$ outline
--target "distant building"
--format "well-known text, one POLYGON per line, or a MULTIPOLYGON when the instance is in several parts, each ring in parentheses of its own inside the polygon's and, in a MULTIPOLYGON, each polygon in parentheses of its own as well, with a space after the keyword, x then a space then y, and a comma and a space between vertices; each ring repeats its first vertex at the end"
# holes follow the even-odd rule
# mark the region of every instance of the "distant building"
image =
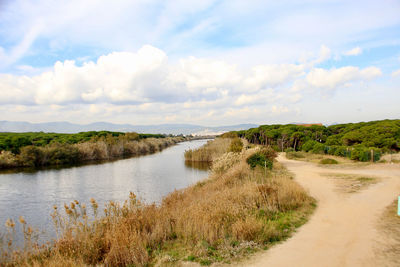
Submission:
POLYGON ((309 124, 296 124, 296 125, 308 127, 316 125, 317 126, 323 126, 323 124, 321 123, 311 123, 309 124))

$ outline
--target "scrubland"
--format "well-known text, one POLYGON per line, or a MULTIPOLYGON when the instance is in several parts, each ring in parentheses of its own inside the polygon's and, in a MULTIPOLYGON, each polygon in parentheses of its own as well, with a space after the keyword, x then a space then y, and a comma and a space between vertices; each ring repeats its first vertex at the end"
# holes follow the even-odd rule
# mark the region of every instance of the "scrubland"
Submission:
POLYGON ((213 162, 209 178, 185 189, 174 192, 165 197, 159 205, 146 205, 139 201, 132 192, 124 203, 109 202, 102 210, 93 198, 88 206, 75 200, 62 208, 55 206, 52 215, 58 234, 58 238, 51 243, 40 246, 33 241, 33 233, 22 218, 20 224, 25 230, 25 247, 21 249, 13 249, 11 232, 17 227, 13 221, 8 221, 9 234, 2 237, 0 265, 9 266, 81 266, 94 265, 117 266, 133 266, 174 265, 182 261, 194 261, 206 266, 214 262, 230 262, 259 249, 267 248, 273 244, 290 236, 296 228, 304 224, 316 203, 292 178, 289 172, 275 161, 271 170, 263 168, 264 162, 255 161, 252 169, 247 160, 257 153, 262 158, 273 162, 276 154, 267 148, 244 148, 239 152, 227 152, 230 147, 230 139, 218 139, 208 143, 205 147, 191 153, 213 162), (88 216, 89 208, 94 217, 88 216))

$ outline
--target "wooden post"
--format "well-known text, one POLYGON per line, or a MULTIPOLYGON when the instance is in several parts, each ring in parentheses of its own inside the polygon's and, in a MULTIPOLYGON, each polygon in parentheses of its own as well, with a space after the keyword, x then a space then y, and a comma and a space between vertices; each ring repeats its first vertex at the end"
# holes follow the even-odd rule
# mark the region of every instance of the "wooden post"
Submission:
POLYGON ((371 151, 371 162, 374 162, 374 153, 372 148, 371 151))

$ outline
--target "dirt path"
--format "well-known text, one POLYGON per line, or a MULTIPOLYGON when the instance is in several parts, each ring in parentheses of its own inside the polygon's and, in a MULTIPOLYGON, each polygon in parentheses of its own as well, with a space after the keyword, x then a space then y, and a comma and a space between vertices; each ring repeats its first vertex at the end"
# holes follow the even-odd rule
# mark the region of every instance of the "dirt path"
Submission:
MULTIPOLYGON (((286 166, 289 170, 295 174, 295 178, 318 202, 318 207, 308 223, 299 229, 293 237, 263 253, 253 257, 248 261, 242 262, 239 266, 351 266, 382 266, 382 261, 378 264, 375 260, 376 245, 385 243, 377 229, 377 221, 384 210, 400 193, 400 165, 383 164, 366 166, 359 168, 355 167, 347 168, 324 168, 312 163, 289 160, 280 154, 278 160, 286 166), (320 173, 341 173, 374 176, 381 178, 379 183, 370 186, 366 189, 350 194, 341 193, 335 190, 335 181, 320 173)), ((394 266, 393 262, 388 258, 384 266, 394 266)))

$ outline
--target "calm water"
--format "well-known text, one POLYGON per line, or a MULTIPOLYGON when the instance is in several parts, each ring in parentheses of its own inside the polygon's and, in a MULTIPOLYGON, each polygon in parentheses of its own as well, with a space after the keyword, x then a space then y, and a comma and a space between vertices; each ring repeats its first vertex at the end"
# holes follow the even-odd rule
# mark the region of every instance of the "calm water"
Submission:
POLYGON ((20 215, 23 215, 28 223, 51 234, 53 228, 50 214, 54 205, 61 206, 65 203, 69 203, 75 199, 83 203, 89 204, 90 198, 95 198, 101 207, 105 203, 111 200, 120 201, 127 199, 130 191, 134 192, 145 203, 158 202, 166 195, 174 190, 183 188, 205 178, 208 170, 195 168, 185 165, 183 154, 186 149, 199 147, 204 144, 207 140, 198 140, 189 142, 180 143, 155 154, 133 158, 126 159, 95 165, 90 165, 54 170, 43 170, 29 173, 25 172, 6 174, 0 174, 0 231, 4 230, 4 224, 7 218, 11 218, 17 221, 20 215))

